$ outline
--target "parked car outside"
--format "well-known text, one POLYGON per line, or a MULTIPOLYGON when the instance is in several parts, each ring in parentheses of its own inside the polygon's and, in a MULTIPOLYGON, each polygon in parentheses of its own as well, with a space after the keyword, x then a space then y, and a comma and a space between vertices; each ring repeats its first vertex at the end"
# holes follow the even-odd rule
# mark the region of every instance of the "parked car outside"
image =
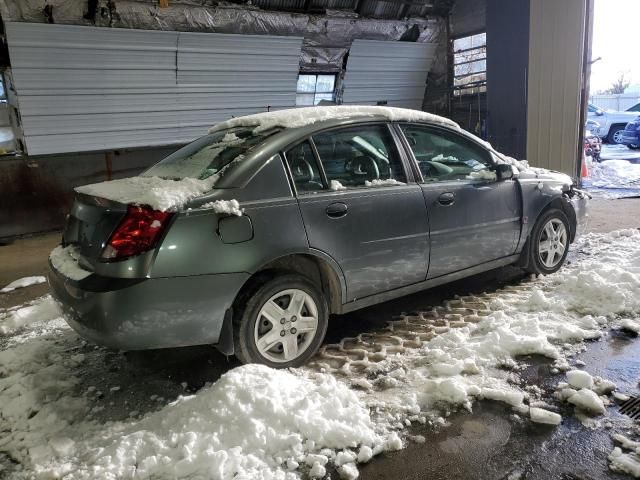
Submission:
POLYGON ((640 112, 640 103, 638 103, 634 105, 633 106, 626 109, 627 112, 640 112))
POLYGON ((634 150, 640 148, 640 116, 637 116, 634 120, 628 123, 625 128, 622 135, 622 141, 621 143, 625 145, 629 148, 634 150))
POLYGON ((622 144, 622 134, 628 122, 632 121, 637 115, 637 113, 631 112, 625 112, 605 111, 592 104, 588 104, 587 119, 596 121, 600 126, 596 134, 605 141, 611 144, 622 144))
POLYGON ((382 107, 312 107, 240 117, 215 126, 209 134, 182 148, 137 177, 80 187, 60 244, 50 255, 49 283, 70 324, 81 336, 100 344, 126 350, 213 344, 226 354, 235 353, 242 362, 259 362, 276 368, 302 365, 314 355, 324 338, 330 314, 341 314, 505 265, 516 264, 533 273, 548 274, 559 270, 586 217, 587 198, 565 174, 527 167, 526 163, 509 159, 447 119, 411 110, 382 107))

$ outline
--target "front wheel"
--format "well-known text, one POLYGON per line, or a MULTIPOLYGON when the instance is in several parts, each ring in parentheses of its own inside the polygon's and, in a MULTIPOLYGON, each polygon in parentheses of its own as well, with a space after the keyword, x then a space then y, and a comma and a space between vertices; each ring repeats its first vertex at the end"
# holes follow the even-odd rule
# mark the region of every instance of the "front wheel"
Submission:
POLYGON ((565 261, 569 250, 569 236, 570 226, 566 215, 561 210, 555 209, 551 209, 542 214, 535 224, 528 240, 528 244, 523 253, 527 258, 524 259, 525 269, 531 273, 538 274, 550 274, 559 270, 565 261))
POLYGON ((632 144, 627 144, 627 147, 632 150, 635 150, 640 149, 640 145, 632 144))
POLYGON ((260 363, 275 368, 297 367, 306 363, 316 352, 324 339, 328 322, 328 306, 323 294, 315 284, 301 275, 284 273, 265 282, 250 292, 246 303, 238 306, 234 322, 234 344, 236 356, 244 363, 260 363))
POLYGON ((611 144, 617 145, 622 144, 623 139, 622 138, 623 133, 625 128, 624 126, 612 126, 608 135, 608 142, 611 144))

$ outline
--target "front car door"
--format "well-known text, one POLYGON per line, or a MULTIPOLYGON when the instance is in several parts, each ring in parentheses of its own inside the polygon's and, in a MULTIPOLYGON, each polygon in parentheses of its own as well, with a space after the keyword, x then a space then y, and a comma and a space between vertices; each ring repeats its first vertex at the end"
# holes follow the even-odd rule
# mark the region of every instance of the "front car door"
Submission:
POLYGON ((491 152, 477 143, 460 134, 444 128, 417 124, 401 124, 399 127, 414 158, 422 177, 420 181, 428 211, 430 234, 430 260, 428 278, 433 278, 458 271, 513 254, 520 234, 521 220, 521 207, 519 185, 512 179, 498 181, 492 168, 494 164, 491 152))
POLYGON ((386 123, 367 123, 354 126, 336 128, 320 132, 290 149, 285 154, 296 190, 310 246, 331 256, 342 268, 346 283, 348 302, 357 299, 423 281, 428 267, 428 229, 426 209, 421 188, 412 181, 411 172, 408 176, 406 160, 398 148, 393 131, 386 123))

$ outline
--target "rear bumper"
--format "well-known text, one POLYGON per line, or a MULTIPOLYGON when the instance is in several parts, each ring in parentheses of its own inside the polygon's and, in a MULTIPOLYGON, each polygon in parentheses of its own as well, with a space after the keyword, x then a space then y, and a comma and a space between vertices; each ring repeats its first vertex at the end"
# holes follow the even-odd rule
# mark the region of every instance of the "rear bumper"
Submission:
POLYGON ((80 281, 71 280, 59 272, 50 264, 48 278, 53 296, 61 305, 67 323, 81 336, 95 343, 122 350, 138 350, 218 343, 226 311, 231 307, 237 293, 250 275, 243 273, 222 274, 150 279, 117 279, 92 275, 80 281))

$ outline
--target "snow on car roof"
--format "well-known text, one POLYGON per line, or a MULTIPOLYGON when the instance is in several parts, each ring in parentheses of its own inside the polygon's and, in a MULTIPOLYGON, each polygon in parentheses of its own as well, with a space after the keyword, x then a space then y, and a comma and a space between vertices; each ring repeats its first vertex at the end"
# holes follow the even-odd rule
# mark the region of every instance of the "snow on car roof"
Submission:
POLYGON ((458 129, 459 125, 451 120, 440 116, 421 111, 402 108, 378 106, 342 106, 319 106, 288 109, 261 113, 234 118, 213 126, 209 131, 209 133, 236 127, 256 127, 255 132, 263 131, 278 127, 285 128, 298 128, 329 120, 368 117, 383 117, 390 121, 425 122, 439 124, 458 129))

